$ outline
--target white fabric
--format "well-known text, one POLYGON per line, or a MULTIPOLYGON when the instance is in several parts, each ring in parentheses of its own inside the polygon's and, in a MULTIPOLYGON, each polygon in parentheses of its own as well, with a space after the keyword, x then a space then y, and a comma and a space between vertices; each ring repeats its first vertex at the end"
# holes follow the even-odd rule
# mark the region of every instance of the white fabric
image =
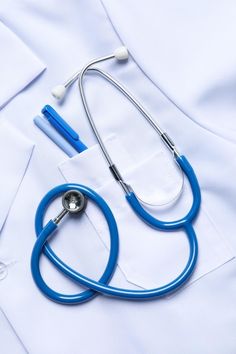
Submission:
POLYGON ((232 45, 234 36, 236 10, 234 0, 228 0, 223 3, 219 0, 213 1, 196 0, 192 1, 182 0, 178 1, 170 0, 148 0, 144 3, 133 0, 126 1, 102 0, 114 27, 122 41, 126 44, 135 60, 154 83, 190 117, 208 129, 228 138, 235 142, 235 112, 236 106, 234 93, 236 85, 236 48, 232 45))
POLYGON ((0 232, 7 216, 16 194, 20 184, 23 178, 27 168, 32 152, 33 148, 33 144, 30 140, 26 138, 13 127, 12 124, 7 123, 4 119, 0 123, 0 150, 1 176, 0 193, 1 197, 0 202, 0 232))
POLYGON ((23 354, 27 353, 27 352, 23 345, 15 333, 14 330, 2 311, 0 309, 0 335, 1 347, 5 352, 6 353, 12 353, 23 354))
MULTIPOLYGON (((188 259, 188 244, 185 233, 176 232, 172 233, 158 232, 147 225, 141 220, 137 220, 137 216, 131 209, 125 199, 123 191, 112 176, 102 155, 99 146, 96 145, 90 149, 66 161, 59 168, 67 182, 73 182, 80 181, 81 184, 88 185, 99 193, 109 204, 117 221, 120 239, 120 256, 118 262, 128 281, 144 288, 154 288, 174 279, 183 269, 188 259)), ((166 202, 175 200, 182 183, 181 173, 170 158, 168 153, 160 150, 146 160, 134 165, 132 163, 132 156, 126 151, 118 137, 114 136, 106 141, 106 146, 114 158, 114 161, 119 160, 124 180, 133 187, 138 196, 142 195, 142 199, 154 203, 163 202, 160 198, 160 193, 165 193, 166 202)), ((199 255, 198 266, 191 279, 190 283, 222 265, 233 258, 233 252, 227 246, 224 239, 210 219, 204 205, 195 224, 195 228, 199 244, 199 255)), ((149 211, 158 218, 159 214, 165 221, 172 210, 173 216, 177 208, 179 215, 185 215, 191 205, 192 195, 186 183, 180 200, 165 207, 165 213, 161 212, 161 208, 150 208, 149 211)), ((106 221, 97 213, 97 209, 93 204, 89 204, 86 212, 105 245, 109 250, 109 240, 107 236, 107 228, 106 221)))
POLYGON ((0 75, 1 79, 0 94, 0 107, 2 106, 20 91, 45 69, 45 66, 25 44, 11 31, 0 21, 0 40, 2 51, 1 49, 0 64, 0 75))
MULTIPOLYGON (((0 154, 1 174, 0 193, 1 197, 0 202, 0 231, 3 226, 23 178, 30 160, 33 149, 33 145, 31 141, 26 138, 11 125, 4 120, 0 120, 0 154)), ((7 348, 5 353, 26 353, 26 351, 7 319, 7 318, 0 309, 0 340, 2 348, 7 348)), ((5 249, 0 236, 0 244, 1 254, 0 261, 2 267, 0 273, 0 281, 3 281, 8 275, 9 268, 14 264, 15 260, 11 257, 6 256, 5 249)))
MULTIPOLYGON (((0 193, 1 197, 0 202, 0 231, 1 231, 15 197, 26 171, 33 149, 33 143, 19 132, 14 126, 3 119, 0 120, 0 156, 1 174, 0 193)), ((0 41, 1 45, 0 68, 1 85, 0 90, 0 108, 2 108, 5 104, 25 87, 43 71, 45 66, 19 38, 0 21, 0 41)), ((5 353, 26 353, 26 350, 4 314, 0 309, 0 336, 1 348, 4 348, 5 353)), ((0 281, 7 277, 9 268, 14 264, 14 260, 10 257, 5 257, 5 253, 0 234, 0 240, 1 256, 0 263, 1 267, 0 274, 0 281)))
MULTIPOLYGON (((49 95, 51 88, 65 79, 92 58, 108 54, 122 44, 127 44, 133 56, 128 63, 118 64, 113 62, 104 64, 104 69, 110 71, 136 96, 174 140, 180 151, 184 153, 193 165, 200 182, 203 197, 202 208, 207 220, 206 234, 223 248, 219 252, 219 264, 235 255, 236 245, 235 200, 236 146, 233 142, 235 126, 232 109, 225 100, 221 102, 224 113, 222 138, 215 134, 219 129, 219 116, 211 126, 213 133, 195 123, 193 119, 205 125, 212 123, 212 113, 203 107, 195 116, 191 116, 195 93, 200 91, 198 76, 191 77, 191 103, 188 96, 181 102, 183 110, 189 111, 189 117, 175 106, 183 88, 175 89, 172 98, 169 74, 162 77, 162 72, 168 72, 169 63, 164 61, 161 69, 157 71, 152 64, 147 78, 144 65, 150 66, 150 56, 141 59, 136 40, 133 36, 135 18, 142 28, 142 35, 137 35, 141 44, 145 39, 148 49, 157 40, 150 35, 155 27, 153 2, 136 2, 133 9, 141 10, 146 20, 144 27, 136 12, 131 24, 128 0, 126 13, 119 10, 121 2, 104 2, 111 18, 111 23, 101 3, 95 0, 80 2, 73 0, 58 4, 55 0, 17 2, 10 0, 0 3, 0 19, 12 30, 46 63, 48 70, 4 108, 3 115, 37 144, 29 166, 1 234, 0 257, 4 249, 4 256, 15 260, 6 278, 0 282, 0 305, 29 354, 97 353, 101 354, 136 353, 191 354, 233 354, 236 349, 235 336, 236 314, 236 263, 233 259, 203 277, 173 296, 162 300, 142 303, 113 300, 101 296, 82 306, 65 307, 52 303, 39 292, 32 279, 30 271, 30 257, 35 238, 34 231, 34 214, 39 201, 50 188, 65 181, 57 167, 66 159, 63 153, 37 129, 33 126, 32 119, 46 103, 52 104, 78 132, 89 147, 96 143, 85 117, 77 91, 71 89, 66 101, 58 106, 49 95), (153 82, 157 75, 158 83, 162 78, 166 91, 165 96, 153 82), (227 257, 223 249, 227 243, 232 250, 227 257), (174 103, 168 100, 167 95, 173 99, 174 103)), ((153 156, 157 156, 160 171, 163 167, 163 161, 158 159, 165 153, 165 148, 151 129, 123 97, 100 79, 86 80, 86 91, 101 134, 105 138, 115 134, 129 155, 126 161, 120 147, 114 157, 122 173, 127 169, 123 161, 130 162, 130 170, 146 162, 153 156)), ((74 219, 64 223, 52 244, 57 253, 72 266, 90 276, 99 277, 103 270, 108 254, 104 244, 98 236, 100 224, 84 216, 78 220, 74 219)), ((46 280, 56 289, 61 291, 78 292, 80 288, 61 276, 47 261, 42 260, 42 270, 46 280)), ((118 286, 131 288, 136 286, 127 281, 119 266, 111 283, 118 286)), ((124 196, 113 183, 112 191, 117 195, 113 211, 124 203, 124 196)), ((163 46, 154 46, 152 57, 157 58, 164 50, 166 32, 162 30, 163 46)), ((176 61, 176 71, 184 76, 184 69, 192 59, 187 57, 184 63, 176 61)), ((47 217, 54 216, 62 209, 59 200, 49 210, 47 217)), ((135 186, 145 199, 149 197, 148 190, 140 183, 135 186)), ((167 217, 176 217, 182 208, 170 210, 167 217)), ((221 16, 222 28, 227 28, 228 17, 221 16)), ((177 241, 168 243, 168 252, 173 252, 177 241)), ((236 24, 232 22, 233 31, 227 31, 226 37, 232 33, 231 40, 232 44, 236 24)), ((198 10, 204 14, 205 5, 200 1, 198 10)), ((101 174, 94 177, 93 183, 100 184, 101 174)), ((165 3, 156 2, 163 11, 165 17, 165 3)), ((221 55, 222 67, 230 63, 221 55)), ((205 26, 208 37, 212 26, 205 26)), ((139 220, 135 218, 133 228, 137 228, 139 220)), ((208 260, 215 260, 215 256, 207 254, 208 260)), ((184 10, 188 8, 188 2, 181 5, 184 10)), ((204 237, 204 231, 199 229, 200 238, 204 237)), ((206 253, 211 253, 211 247, 205 247, 206 253)), ((64 162, 67 166, 77 160, 64 162)), ((84 166, 88 166, 88 160, 84 158, 84 166)), ((163 217, 164 213, 157 211, 158 216, 163 217)), ((174 171, 172 176, 180 181, 174 171)), ((202 274, 210 269, 208 264, 202 274)), ((207 101, 209 105, 213 108, 215 104, 207 101)), ((126 250, 122 244, 123 257, 126 250)), ((220 5, 216 2, 217 14, 220 5)), ((205 66, 203 74, 208 75, 205 66)), ((231 50, 233 58, 234 45, 231 50)))

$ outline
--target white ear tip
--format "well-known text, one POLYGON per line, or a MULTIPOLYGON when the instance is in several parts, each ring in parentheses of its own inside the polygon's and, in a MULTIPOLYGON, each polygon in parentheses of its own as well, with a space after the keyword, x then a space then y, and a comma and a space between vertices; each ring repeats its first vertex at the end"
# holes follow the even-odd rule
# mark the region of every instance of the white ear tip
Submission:
POLYGON ((51 91, 51 93, 53 96, 54 97, 59 100, 63 98, 65 96, 66 90, 65 86, 63 85, 58 85, 54 87, 51 91))
POLYGON ((129 54, 127 48, 124 46, 118 48, 114 51, 114 55, 117 60, 124 60, 128 59, 129 54))

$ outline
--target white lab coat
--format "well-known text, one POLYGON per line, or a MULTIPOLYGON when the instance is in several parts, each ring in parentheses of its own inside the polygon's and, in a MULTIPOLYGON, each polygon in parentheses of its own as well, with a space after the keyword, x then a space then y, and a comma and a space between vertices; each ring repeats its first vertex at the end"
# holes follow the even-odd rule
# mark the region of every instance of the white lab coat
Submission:
MULTIPOLYGON (((214 11, 203 2, 193 3, 190 10, 188 2, 180 2, 178 9, 175 2, 153 1, 137 2, 93 1, 79 2, 71 0, 59 6, 55 0, 16 3, 12 0, 0 4, 0 20, 22 40, 47 68, 43 74, 5 106, 0 113, 36 145, 25 175, 1 232, 0 245, 0 259, 12 264, 7 275, 0 283, 0 305, 21 343, 22 350, 33 354, 98 353, 161 353, 165 354, 234 353, 236 348, 236 313, 235 210, 236 190, 233 177, 236 171, 234 123, 233 81, 235 48, 224 39, 230 37, 235 29, 233 18, 234 2, 214 3, 214 11), (97 190, 110 204, 118 223, 121 247, 118 267, 111 283, 121 287, 146 288, 161 284, 175 276, 186 260, 188 249, 185 236, 181 233, 167 234, 152 230, 134 216, 125 202, 123 193, 112 179, 84 115, 78 92, 72 89, 63 105, 57 105, 49 95, 50 88, 62 81, 91 58, 108 54, 123 43, 129 48, 132 56, 126 64, 107 63, 102 67, 112 73, 136 96, 174 140, 180 151, 188 157, 198 176, 202 192, 202 209, 195 224, 200 246, 199 260, 196 271, 188 286, 179 292, 165 299, 142 303, 114 300, 101 296, 86 304, 70 307, 58 305, 46 299, 36 288, 30 273, 30 257, 35 238, 34 229, 34 214, 40 199, 52 187, 66 181, 83 183, 97 190), (80 134, 90 149, 70 160, 32 124, 32 119, 46 103, 52 104, 80 134), (219 32, 211 30, 220 21, 222 26, 219 32)), ((156 135, 128 102, 100 78, 95 78, 86 80, 86 90, 92 112, 114 160, 127 181, 132 183, 137 192, 143 199, 155 203, 172 200, 181 184, 181 178, 170 157, 156 135)), ((102 273, 108 254, 108 234, 103 221, 93 206, 89 204, 85 217, 64 222, 51 245, 65 261, 85 274, 97 278, 102 273)), ((42 259, 41 266, 46 280, 57 290, 77 293, 81 288, 61 276, 46 259, 42 259)), ((182 196, 175 207, 153 210, 156 216, 174 218, 185 213, 189 206, 191 195, 186 184, 182 196)), ((47 218, 57 215, 61 208, 59 200, 50 208, 47 218)), ((6 344, 4 354, 13 353, 6 344)))
MULTIPOLYGON (((11 124, 1 116, 0 125, 0 150, 1 172, 0 195, 1 195, 0 206, 0 232, 3 227, 22 181, 26 172, 34 147, 34 143, 21 133, 11 124)), ((1 73, 0 108, 7 104, 14 96, 26 86, 42 72, 44 65, 40 61, 22 41, 10 30, 2 23, 0 23, 0 40, 2 48, 0 61, 1 73)), ((5 314, 0 305, 0 337, 2 350, 13 353, 25 353, 25 349, 23 344, 5 314)), ((8 271, 14 264, 14 260, 9 257, 4 258, 4 246, 1 251, 0 278, 2 282, 8 275, 8 271)))

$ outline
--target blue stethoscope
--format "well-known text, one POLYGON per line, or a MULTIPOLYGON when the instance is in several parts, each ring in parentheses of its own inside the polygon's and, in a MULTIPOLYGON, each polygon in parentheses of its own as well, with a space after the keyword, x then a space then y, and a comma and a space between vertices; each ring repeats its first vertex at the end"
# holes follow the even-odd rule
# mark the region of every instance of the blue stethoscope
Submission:
POLYGON ((115 219, 108 205, 96 192, 85 186, 77 184, 66 184, 58 186, 47 193, 40 203, 36 213, 35 226, 37 238, 32 252, 31 267, 33 278, 38 287, 48 298, 59 303, 68 304, 78 304, 89 300, 99 293, 121 299, 138 300, 146 300, 161 297, 175 291, 183 285, 190 277, 196 264, 198 253, 198 242, 192 224, 198 213, 201 201, 201 195, 199 185, 194 171, 186 158, 178 153, 174 144, 167 134, 156 124, 149 114, 131 94, 119 83, 112 77, 100 69, 90 67, 95 64, 113 58, 120 60, 128 59, 128 52, 124 46, 116 50, 114 54, 91 61, 79 72, 73 75, 64 85, 60 85, 54 88, 52 93, 56 98, 61 99, 70 85, 78 79, 80 92, 85 112, 112 174, 124 190, 127 202, 140 219, 152 227, 159 230, 168 231, 183 229, 186 233, 189 243, 189 257, 185 268, 177 278, 163 286, 148 290, 132 290, 119 288, 108 285, 117 264, 119 245, 118 231, 115 219), (125 182, 107 151, 95 125, 84 94, 83 78, 89 69, 99 74, 124 94, 138 109, 156 131, 172 153, 175 161, 181 169, 188 180, 192 190, 193 200, 190 210, 185 217, 175 221, 160 221, 146 211, 130 185, 125 182), (86 207, 87 201, 95 203, 106 219, 110 234, 110 252, 108 262, 100 281, 96 281, 85 276, 76 271, 63 262, 54 252, 47 241, 56 229, 63 217, 69 213, 82 213, 86 207), (53 264, 65 275, 89 290, 73 295, 67 295, 56 292, 45 283, 40 271, 39 262, 43 252, 53 264), (46 211, 51 202, 62 194, 63 211, 55 219, 49 221, 44 227, 43 222, 46 211))

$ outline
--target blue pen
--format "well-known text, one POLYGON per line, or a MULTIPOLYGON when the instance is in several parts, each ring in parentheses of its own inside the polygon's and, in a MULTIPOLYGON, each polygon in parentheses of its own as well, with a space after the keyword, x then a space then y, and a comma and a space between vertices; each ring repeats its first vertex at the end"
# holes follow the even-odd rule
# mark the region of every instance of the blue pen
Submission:
POLYGON ((46 119, 38 115, 34 118, 34 122, 36 126, 42 130, 54 143, 55 144, 70 157, 72 157, 78 154, 78 152, 62 137, 56 129, 54 129, 46 119))
POLYGON ((46 105, 41 111, 53 127, 65 138, 76 151, 80 153, 81 152, 87 149, 87 146, 79 139, 79 135, 66 123, 63 119, 50 105, 46 105))

